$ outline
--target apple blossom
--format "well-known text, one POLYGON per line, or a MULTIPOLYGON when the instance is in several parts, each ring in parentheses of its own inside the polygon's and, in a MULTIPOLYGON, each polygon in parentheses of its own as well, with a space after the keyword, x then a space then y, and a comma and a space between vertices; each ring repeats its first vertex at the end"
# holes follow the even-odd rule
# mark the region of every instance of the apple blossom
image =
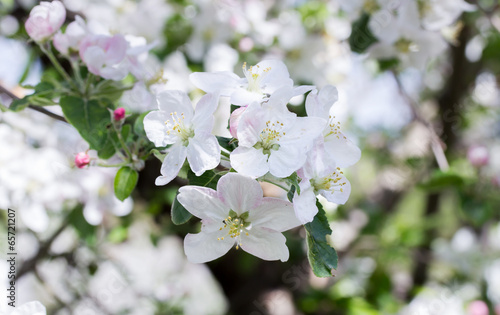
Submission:
POLYGON ((211 94, 206 94, 199 101, 194 112, 190 99, 185 92, 178 91, 163 91, 157 95, 158 106, 159 110, 150 112, 144 119, 144 128, 149 139, 158 147, 172 145, 161 167, 161 175, 156 180, 156 185, 165 185, 176 177, 185 160, 187 159, 193 172, 198 176, 207 170, 215 168, 220 163, 220 147, 215 136, 211 134, 214 120, 213 115, 218 103, 218 96, 211 94))
POLYGON ((270 98, 268 102, 262 106, 255 102, 249 105, 240 119, 237 132, 239 145, 230 155, 231 166, 237 171, 245 175, 257 177, 263 176, 268 172, 277 177, 283 178, 289 176, 304 164, 306 157, 304 153, 309 150, 313 139, 320 135, 326 122, 324 119, 315 117, 299 117, 286 109, 286 104, 289 98, 284 96, 284 90, 280 90, 270 98))
POLYGON ((489 160, 489 154, 488 150, 485 146, 479 145, 475 145, 477 146, 472 146, 468 149, 467 153, 467 157, 469 161, 473 166, 478 167, 483 166, 488 164, 489 160))
POLYGON ((351 190, 350 182, 345 178, 340 168, 336 167, 335 162, 325 149, 321 139, 317 139, 308 155, 308 159, 304 165, 297 173, 301 177, 300 188, 300 194, 296 191, 293 198, 293 202, 296 216, 303 224, 311 222, 318 211, 316 204, 316 196, 321 195, 331 202, 338 204, 344 204, 349 197, 351 190))
POLYGON ((58 31, 64 22, 66 17, 66 11, 64 5, 59 1, 55 1, 49 2, 43 1, 31 10, 30 15, 25 24, 25 28, 28 34, 34 41, 39 42, 45 41, 58 31))
POLYGON ((68 55, 74 52, 78 52, 80 41, 86 36, 88 32, 85 21, 80 16, 76 16, 73 22, 69 23, 64 33, 60 31, 54 35, 53 42, 54 46, 60 53, 64 55, 68 55))
POLYGON ((46 309, 40 302, 36 301, 32 301, 15 308, 14 309, 10 314, 11 315, 46 315, 46 309))
POLYGON ((115 121, 119 121, 125 118, 125 108, 121 107, 118 108, 113 111, 113 116, 115 121))
POLYGON ((85 152, 81 152, 77 154, 75 158, 75 164, 78 168, 82 168, 86 166, 90 163, 90 156, 85 152))
POLYGON ((179 188, 178 201, 191 213, 202 220, 201 232, 197 234, 188 234, 184 241, 184 250, 189 261, 196 263, 202 263, 216 259, 225 254, 236 244, 236 249, 240 248, 253 255, 265 260, 276 260, 287 261, 290 256, 282 232, 300 225, 293 212, 293 207, 290 202, 275 198, 263 197, 263 190, 257 181, 242 175, 233 173, 229 173, 221 177, 217 185, 217 191, 206 187, 186 186, 179 188))
MULTIPOLYGON (((236 74, 229 72, 222 72, 206 73, 196 72, 190 75, 190 79, 195 86, 208 93, 218 92, 223 96, 229 96, 232 104, 237 105, 247 105, 253 102, 260 102, 266 99, 276 91, 283 87, 293 87, 293 82, 284 63, 279 60, 265 60, 260 62, 254 66, 250 66, 248 70, 245 62, 243 65, 244 78, 240 78, 236 74)), ((313 87, 305 86, 295 87, 293 96, 302 94, 310 90, 313 87)))
POLYGON ((117 81, 123 79, 127 75, 128 70, 124 62, 123 62, 126 56, 128 44, 123 35, 118 34, 113 36, 101 35, 88 35, 80 42, 79 49, 80 56, 82 60, 87 66, 90 72, 103 78, 117 81))
POLYGON ((331 109, 333 105, 338 99, 338 93, 335 87, 328 85, 321 89, 321 91, 313 90, 308 96, 306 100, 306 111, 309 117, 317 117, 325 119, 328 121, 323 131, 324 147, 327 152, 334 160, 337 166, 342 167, 347 167, 352 165, 359 161, 361 154, 360 149, 345 136, 340 130, 340 122, 335 122, 335 116, 331 116, 331 109))

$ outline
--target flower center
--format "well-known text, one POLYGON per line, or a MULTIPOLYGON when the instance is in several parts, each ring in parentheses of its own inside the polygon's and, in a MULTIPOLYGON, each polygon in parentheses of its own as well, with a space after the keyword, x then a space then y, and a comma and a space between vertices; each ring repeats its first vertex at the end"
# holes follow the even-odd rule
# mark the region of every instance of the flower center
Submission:
POLYGON ((264 154, 270 154, 270 150, 278 150, 280 147, 279 142, 282 137, 286 135, 286 132, 283 131, 285 125, 281 122, 277 121, 274 122, 268 121, 266 123, 266 127, 261 131, 260 136, 261 140, 254 145, 254 148, 258 149, 262 148, 264 154))
POLYGON ((333 192, 338 191, 343 192, 343 188, 342 186, 346 185, 346 182, 341 182, 342 180, 341 174, 343 174, 343 173, 338 167, 333 173, 325 177, 318 179, 311 179, 311 184, 314 188, 316 191, 321 190, 325 190, 333 192))
POLYGON ((395 42, 394 47, 395 45, 396 50, 402 53, 416 52, 419 51, 419 48, 417 44, 410 40, 405 38, 400 38, 399 40, 395 42))
MULTIPOLYGON (((236 248, 237 250, 241 246, 241 242, 240 237, 241 233, 245 233, 248 237, 249 233, 247 231, 251 229, 251 223, 247 221, 249 216, 248 211, 238 216, 236 212, 232 210, 230 210, 229 214, 223 221, 224 226, 219 229, 221 231, 227 231, 227 235, 232 238, 236 238, 237 243, 236 248)), ((224 236, 216 238, 218 240, 224 240, 224 236)))
POLYGON ((250 66, 250 67, 247 71, 246 66, 246 61, 243 65, 243 72, 248 82, 247 90, 251 92, 258 93, 262 94, 261 86, 261 82, 262 80, 267 74, 271 68, 269 67, 263 70, 263 72, 259 74, 260 73, 254 73, 254 69, 260 70, 260 66, 258 65, 254 66, 250 66))
POLYGON ((180 116, 175 112, 170 113, 171 119, 166 121, 165 123, 167 127, 167 135, 173 134, 177 135, 182 142, 184 146, 187 146, 189 142, 189 138, 194 137, 194 130, 188 125, 184 121, 185 117, 183 112, 180 116))

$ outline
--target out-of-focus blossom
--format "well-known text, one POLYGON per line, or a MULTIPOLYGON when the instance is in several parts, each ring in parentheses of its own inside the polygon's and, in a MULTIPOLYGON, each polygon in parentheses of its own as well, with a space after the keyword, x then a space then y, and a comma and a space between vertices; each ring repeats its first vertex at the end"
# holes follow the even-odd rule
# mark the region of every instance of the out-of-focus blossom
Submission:
POLYGON ((77 154, 75 158, 75 165, 79 168, 83 168, 89 164, 90 162, 90 156, 85 152, 81 152, 77 154))
POLYGON ((121 80, 127 75, 128 71, 127 66, 123 62, 126 56, 128 44, 123 35, 118 34, 113 36, 101 35, 88 35, 80 42, 79 49, 80 57, 87 66, 90 72, 106 79, 117 80, 121 80))
POLYGON ((470 147, 467 152, 467 157, 469 161, 472 165, 476 167, 480 167, 488 164, 489 160, 489 154, 488 150, 489 149, 484 146, 480 145, 476 145, 470 147))
POLYGON ((45 41, 58 31, 64 22, 66 17, 66 11, 64 5, 59 1, 47 2, 43 1, 31 10, 30 15, 25 24, 26 31, 31 38, 37 42, 45 41))
POLYGON ((120 121, 125 118, 125 108, 121 107, 120 107, 116 109, 115 109, 113 113, 114 120, 116 121, 120 121))
POLYGON ((40 302, 36 301, 32 301, 15 308, 14 309, 9 315, 46 315, 46 310, 45 308, 40 302))
POLYGON ((87 34, 88 32, 85 21, 80 16, 76 16, 74 21, 69 24, 66 29, 64 33, 60 31, 54 35, 53 43, 55 47, 61 54, 65 55, 69 55, 73 53, 78 53, 79 45, 82 40, 87 34))
POLYGON ((213 114, 217 106, 218 96, 211 94, 207 94, 200 99, 194 112, 190 98, 182 91, 163 91, 157 97, 159 110, 150 112, 144 119, 144 128, 148 138, 158 147, 162 147, 173 144, 161 167, 161 175, 156 180, 156 185, 165 185, 175 178, 187 157, 190 167, 198 177, 207 170, 215 168, 220 163, 220 147, 215 136, 211 134, 214 119, 213 114))
POLYGON ((478 300, 471 302, 468 307, 468 315, 487 315, 489 314, 489 310, 487 305, 484 301, 478 300))
POLYGON ((263 190, 257 181, 239 174, 229 173, 221 177, 217 185, 217 191, 208 188, 193 186, 184 186, 179 189, 178 201, 191 213, 202 220, 202 228, 200 233, 187 235, 184 242, 184 249, 189 261, 197 263, 202 263, 216 259, 225 254, 236 244, 236 249, 241 248, 251 254, 265 260, 276 260, 287 261, 289 257, 288 249, 285 243, 287 239, 280 233, 300 225, 293 212, 293 207, 290 202, 275 198, 263 197, 263 190))
POLYGON ((418 7, 423 26, 427 29, 432 30, 439 30, 450 25, 464 12, 473 11, 477 8, 463 0, 441 0, 437 1, 433 0, 418 1, 418 7))

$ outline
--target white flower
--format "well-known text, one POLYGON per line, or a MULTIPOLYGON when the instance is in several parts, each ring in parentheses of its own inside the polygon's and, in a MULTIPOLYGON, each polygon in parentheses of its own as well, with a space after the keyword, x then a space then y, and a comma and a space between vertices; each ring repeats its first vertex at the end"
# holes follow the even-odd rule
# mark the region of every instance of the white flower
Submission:
POLYGON ((286 104, 289 98, 282 95, 281 91, 271 97, 267 103, 262 106, 257 103, 251 103, 239 119, 237 134, 240 145, 230 155, 231 166, 238 172, 248 176, 259 177, 264 175, 268 172, 277 177, 283 178, 290 175, 304 164, 306 157, 306 153, 310 148, 313 139, 320 135, 326 123, 324 119, 313 117, 298 117, 286 109, 286 104))
POLYGON ((36 301, 32 301, 15 308, 9 315, 46 315, 46 310, 45 308, 40 302, 36 301))
POLYGON ((79 48, 78 48, 81 41, 88 33, 85 21, 80 16, 76 16, 74 21, 69 24, 66 29, 64 33, 60 31, 54 36, 53 43, 55 47, 60 53, 64 55, 68 55, 73 52, 77 52, 79 48))
POLYGON ((321 195, 331 202, 338 204, 343 204, 348 200, 351 190, 350 182, 345 178, 342 171, 335 166, 335 162, 325 149, 321 139, 317 139, 312 150, 309 152, 307 161, 304 165, 297 173, 302 179, 299 185, 300 189, 300 195, 296 191, 293 200, 295 212, 298 219, 304 224, 313 220, 318 211, 316 204, 316 196, 321 195))
POLYGON ((417 3, 419 3, 419 9, 422 20, 422 23, 425 28, 431 30, 439 30, 450 25, 465 11, 474 11, 477 7, 462 0, 422 0, 417 3))
POLYGON ((124 61, 127 53, 128 44, 123 35, 118 34, 113 36, 101 35, 88 35, 80 42, 79 49, 80 56, 82 60, 86 65, 91 73, 103 77, 103 78, 117 81, 124 79, 128 72, 126 64, 124 61))
POLYGON ((285 243, 287 239, 280 233, 300 225, 293 212, 293 207, 290 202, 275 198, 263 197, 263 191, 258 182, 242 175, 233 173, 229 173, 221 177, 217 185, 217 191, 208 188, 193 186, 184 186, 179 189, 178 201, 193 215, 202 219, 201 233, 187 235, 184 242, 184 248, 189 262, 202 263, 216 259, 227 253, 236 244, 237 249, 241 247, 245 251, 262 259, 287 261, 289 257, 288 249, 285 243))
POLYGON ((144 128, 149 139, 158 147, 162 147, 173 144, 161 167, 161 175, 156 180, 156 185, 165 185, 176 177, 185 160, 187 159, 193 172, 198 176, 207 170, 215 168, 220 163, 220 147, 215 136, 211 134, 214 119, 213 115, 218 103, 218 96, 211 94, 204 95, 197 104, 196 111, 194 111, 190 100, 186 93, 179 91, 162 91, 157 97, 159 110, 150 112, 144 119, 144 128))
POLYGON ((347 167, 356 163, 361 158, 361 150, 340 131, 340 122, 335 122, 335 117, 331 113, 332 106, 338 99, 338 90, 334 87, 329 85, 322 88, 320 92, 313 90, 308 96, 306 100, 306 112, 309 117, 319 117, 327 120, 328 122, 323 131, 324 144, 324 148, 329 156, 333 158, 337 166, 342 167, 347 167))
MULTIPOLYGON (((223 96, 229 96, 232 104, 237 105, 247 105, 253 102, 260 102, 266 99, 276 91, 284 87, 293 88, 293 82, 284 63, 279 60, 265 60, 247 69, 245 62, 243 68, 244 78, 240 78, 236 74, 229 72, 202 73, 196 72, 190 75, 190 79, 195 86, 208 93, 219 93, 223 96)), ((308 86, 300 86, 295 88, 293 96, 303 94, 312 88, 308 86)))
POLYGON ((43 1, 31 10, 30 15, 25 24, 25 28, 28 34, 34 41, 39 42, 43 41, 51 37, 54 33, 58 31, 64 22, 66 17, 66 11, 64 5, 59 1, 47 2, 43 1))

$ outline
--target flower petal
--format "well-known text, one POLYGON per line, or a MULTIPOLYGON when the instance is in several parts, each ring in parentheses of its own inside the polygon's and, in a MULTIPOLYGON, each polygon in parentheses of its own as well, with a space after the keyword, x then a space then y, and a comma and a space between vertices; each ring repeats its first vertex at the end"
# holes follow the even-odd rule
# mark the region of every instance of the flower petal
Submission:
POLYGON ((343 176, 341 182, 346 184, 342 186, 342 191, 335 189, 334 191, 320 190, 319 193, 325 197, 328 201, 338 204, 345 204, 347 201, 350 195, 351 191, 351 185, 349 181, 343 176))
POLYGON ((206 94, 197 103, 192 123, 196 131, 200 131, 211 132, 213 127, 214 119, 213 115, 218 105, 218 96, 214 94, 206 94))
POLYGON ((277 177, 282 178, 290 176, 293 172, 299 169, 304 163, 306 159, 306 156, 302 150, 302 148, 292 145, 283 145, 276 151, 271 151, 271 153, 268 161, 269 163, 269 170, 271 174, 277 177))
POLYGON ((200 132, 190 139, 187 148, 187 158, 191 168, 194 173, 198 176, 202 175, 206 170, 213 169, 219 165, 220 161, 220 147, 216 137, 209 133, 204 132, 200 132))
POLYGON ((289 256, 289 252, 286 243, 286 238, 279 232, 278 232, 264 228, 260 228, 256 227, 248 231, 249 235, 243 234, 241 236, 241 248, 251 254, 264 260, 280 260, 284 262, 288 260, 289 256))
POLYGON ((338 167, 347 167, 352 165, 358 162, 361 156, 361 151, 353 142, 348 139, 340 132, 337 134, 333 134, 325 138, 324 146, 327 154, 331 156, 335 161, 338 167))
POLYGON ((214 190, 209 188, 196 186, 184 186, 179 189, 179 193, 177 197, 178 201, 193 215, 204 220, 213 220, 220 223, 227 217, 229 210, 219 198, 218 193, 214 190))
POLYGON ((293 87, 293 81, 290 77, 289 73, 286 66, 282 61, 278 60, 265 60, 258 63, 257 66, 264 70, 270 68, 267 72, 263 77, 261 83, 263 87, 263 91, 268 94, 271 94, 281 87, 286 86, 293 87))
POLYGON ((261 203, 263 196, 263 191, 259 183, 255 180, 249 177, 234 173, 229 173, 221 177, 217 185, 217 190, 219 198, 228 208, 235 211, 236 213, 241 214, 247 211, 250 211, 255 208, 261 203))
POLYGON ((267 162, 268 156, 262 153, 262 149, 256 149, 250 146, 249 148, 240 146, 233 151, 230 155, 230 159, 231 165, 237 172, 247 176, 258 177, 262 176, 269 171, 269 166, 267 162))
POLYGON ((293 205, 288 201, 282 200, 277 198, 265 197, 259 206, 249 211, 249 222, 251 222, 253 227, 265 227, 280 232, 289 230, 302 224, 298 221, 295 215, 293 205))
POLYGON ((144 121, 144 129, 149 140, 153 142, 156 147, 163 147, 169 144, 175 143, 178 139, 177 135, 173 133, 169 135, 167 133, 167 127, 164 123, 171 117, 166 112, 160 111, 152 111, 145 116, 144 121))
POLYGON ((162 175, 156 178, 155 184, 158 186, 165 185, 174 179, 178 174, 180 170, 183 165, 187 155, 187 148, 180 144, 178 144, 173 146, 168 154, 165 158, 160 171, 162 175))
POLYGON ((251 147, 257 143, 260 139, 259 135, 265 127, 266 121, 265 112, 258 103, 251 103, 247 108, 241 115, 239 120, 237 134, 240 146, 251 147))
POLYGON ((213 232, 205 232, 203 231, 197 234, 187 234, 184 240, 184 250, 188 260, 193 263, 203 263, 214 260, 222 256, 228 252, 236 241, 233 238, 227 237, 222 240, 217 240, 220 236, 220 231, 213 232))
POLYGON ((313 221, 314 217, 317 213, 318 209, 316 205, 316 195, 313 189, 308 181, 303 184, 302 182, 300 183, 301 193, 300 195, 296 192, 293 198, 293 203, 295 214, 299 221, 303 224, 313 221))
POLYGON ((166 90, 158 93, 157 98, 158 105, 160 110, 165 112, 169 115, 176 112, 180 115, 183 113, 185 117, 184 122, 186 123, 190 123, 193 115, 194 110, 191 101, 186 93, 178 90, 166 90))
POLYGON ((208 93, 216 93, 225 96, 230 96, 231 94, 237 86, 240 79, 238 76, 233 73, 229 72, 221 72, 209 73, 195 72, 190 74, 189 78, 194 85, 200 89, 208 93))

